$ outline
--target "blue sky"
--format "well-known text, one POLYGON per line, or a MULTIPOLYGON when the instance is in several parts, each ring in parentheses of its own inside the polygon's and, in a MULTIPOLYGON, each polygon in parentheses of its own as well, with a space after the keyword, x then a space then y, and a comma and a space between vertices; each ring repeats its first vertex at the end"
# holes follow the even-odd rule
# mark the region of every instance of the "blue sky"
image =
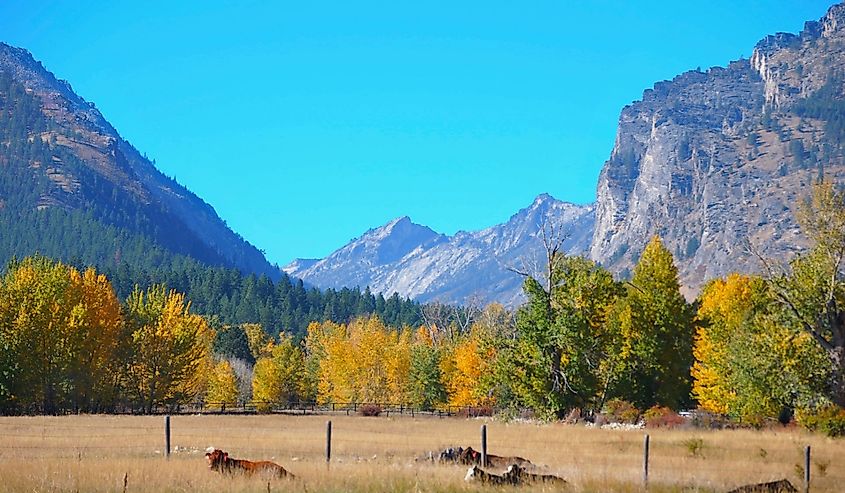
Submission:
POLYGON ((235 1, 123 2, 4 0, 0 2, 0 41, 26 48, 51 71, 70 82, 78 94, 95 103, 126 139, 157 162, 158 167, 208 201, 234 230, 265 251, 271 261, 284 264, 296 257, 322 257, 372 227, 404 214, 443 233, 483 228, 503 221, 543 191, 577 204, 594 201, 597 176, 613 145, 618 112, 656 82, 697 67, 706 68, 748 55, 761 36, 779 31, 799 32, 805 20, 821 18, 831 1, 784 0, 684 2, 668 1, 577 1, 275 2, 235 1))

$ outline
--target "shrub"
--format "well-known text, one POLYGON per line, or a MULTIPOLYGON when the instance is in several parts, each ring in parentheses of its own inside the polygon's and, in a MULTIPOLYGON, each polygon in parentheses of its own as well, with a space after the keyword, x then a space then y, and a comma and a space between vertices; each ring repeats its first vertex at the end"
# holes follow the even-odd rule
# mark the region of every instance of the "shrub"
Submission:
POLYGON ((696 457, 701 456, 704 447, 704 443, 703 439, 699 438, 690 438, 681 442, 686 448, 688 452, 691 456, 696 457))
POLYGON ((806 411, 799 414, 798 419, 801 425, 811 431, 823 433, 829 437, 840 437, 845 436, 845 409, 832 404, 820 408, 814 411, 806 411))
POLYGON ((360 415, 368 417, 376 417, 380 415, 383 411, 382 407, 376 404, 365 404, 360 407, 358 411, 360 415))
POLYGON ((604 413, 608 418, 612 422, 636 424, 640 416, 640 412, 634 405, 627 401, 620 399, 612 399, 605 404, 604 409, 604 413))
POLYGON ((653 406, 644 413, 645 426, 649 428, 674 428, 682 425, 686 423, 684 418, 669 408, 661 406, 653 406))

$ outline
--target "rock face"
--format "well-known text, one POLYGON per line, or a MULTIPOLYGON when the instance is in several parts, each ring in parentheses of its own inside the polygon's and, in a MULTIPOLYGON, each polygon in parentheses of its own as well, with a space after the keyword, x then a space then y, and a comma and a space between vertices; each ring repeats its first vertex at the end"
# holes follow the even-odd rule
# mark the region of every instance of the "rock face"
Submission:
POLYGON ((39 107, 25 117, 38 119, 43 130, 39 135, 28 135, 29 140, 39 138, 49 150, 48 162, 28 161, 26 157, 16 156, 0 162, 0 174, 28 168, 33 169, 33 183, 45 177, 53 184, 33 204, 14 204, 19 210, 46 209, 79 210, 88 212, 94 209, 108 211, 95 218, 111 226, 130 229, 137 225, 144 225, 144 231, 135 230, 128 233, 145 235, 152 241, 177 253, 194 257, 205 262, 235 267, 245 272, 262 273, 277 279, 281 273, 277 268, 268 263, 261 252, 227 227, 210 205, 176 182, 160 173, 150 161, 119 135, 117 131, 93 105, 76 95, 67 81, 59 80, 34 59, 28 51, 0 43, 0 71, 35 98, 39 107), (133 219, 120 222, 108 220, 116 217, 133 219))
POLYGON ((283 268, 286 272, 320 288, 360 287, 369 286, 372 291, 389 295, 394 292, 424 301, 485 304, 496 301, 512 306, 521 301, 521 276, 509 269, 532 270, 534 261, 542 256, 541 226, 553 225, 569 235, 563 246, 569 253, 586 253, 593 231, 593 207, 575 205, 559 201, 547 195, 540 195, 531 205, 512 216, 508 222, 475 232, 459 232, 452 236, 441 235, 426 227, 415 224, 407 217, 398 218, 379 228, 372 229, 322 260, 297 260, 283 268))
POLYGON ((596 225, 589 256, 626 277, 651 235, 659 235, 674 253, 688 295, 694 294, 706 280, 734 271, 751 272, 758 268, 748 244, 768 257, 786 258, 805 245, 794 218, 795 208, 819 176, 838 181, 845 175, 842 147, 845 110, 843 87, 845 68, 845 5, 837 4, 818 22, 808 22, 800 35, 779 33, 759 41, 751 58, 732 62, 726 67, 685 73, 644 92, 642 99, 622 109, 614 148, 600 175, 597 190, 596 225))

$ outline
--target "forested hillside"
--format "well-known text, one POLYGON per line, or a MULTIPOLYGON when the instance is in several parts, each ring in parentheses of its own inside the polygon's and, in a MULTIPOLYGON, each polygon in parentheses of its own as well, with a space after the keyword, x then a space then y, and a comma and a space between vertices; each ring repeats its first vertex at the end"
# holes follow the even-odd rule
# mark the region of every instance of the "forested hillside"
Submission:
POLYGON ((161 284, 185 294, 196 312, 216 319, 222 324, 258 323, 271 335, 275 336, 282 332, 297 336, 302 336, 310 322, 332 321, 338 323, 345 323, 357 317, 375 315, 392 327, 415 326, 422 322, 421 305, 397 294, 386 298, 381 294, 372 294, 369 289, 349 288, 319 290, 315 288, 306 288, 301 281, 284 275, 274 283, 268 276, 244 275, 237 270, 218 267, 207 267, 189 259, 182 258, 166 265, 148 270, 136 268, 125 262, 103 269, 119 296, 122 300, 131 293, 135 284, 142 286, 161 284))
POLYGON ((186 256, 208 265, 236 268, 245 273, 265 274, 276 280, 281 274, 278 268, 269 264, 260 251, 228 228, 211 207, 174 180, 161 174, 151 162, 118 134, 93 105, 75 94, 68 83, 58 80, 26 51, 0 43, 0 223, 3 233, 0 237, 0 263, 14 255, 23 256, 39 252, 55 257, 103 266, 124 261, 137 266, 164 265, 179 256, 186 256))
MULTIPOLYGON (((322 292, 305 288, 301 282, 291 279, 265 262, 239 261, 253 255, 220 250, 220 243, 209 243, 185 218, 173 213, 173 205, 155 194, 139 175, 140 168, 130 163, 118 137, 92 132, 87 113, 70 118, 56 101, 72 106, 70 96, 42 90, 50 78, 24 63, 37 64, 24 52, 2 45, 0 49, 0 244, 0 263, 34 254, 62 260, 80 269, 93 265, 108 275, 120 300, 128 297, 136 284, 144 288, 158 282, 185 294, 197 313, 215 317, 221 324, 259 323, 270 333, 302 334, 310 321, 346 322, 357 316, 376 314, 393 327, 420 322, 419 305, 396 296, 386 298, 354 287, 322 292), (61 117, 51 117, 49 112, 57 112, 61 117)), ((148 162, 148 173, 156 173, 168 190, 183 195, 191 194, 184 187, 156 172, 148 162)), ((245 253, 256 249, 238 238, 245 253)), ((196 218, 205 213, 198 209, 196 218)))

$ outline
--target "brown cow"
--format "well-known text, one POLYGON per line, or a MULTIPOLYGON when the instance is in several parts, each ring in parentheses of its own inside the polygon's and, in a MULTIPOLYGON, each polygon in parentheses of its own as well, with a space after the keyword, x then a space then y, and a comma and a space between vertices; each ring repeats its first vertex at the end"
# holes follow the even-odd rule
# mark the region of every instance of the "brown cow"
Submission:
POLYGON ((796 493, 799 491, 787 480, 782 478, 782 480, 743 486, 730 491, 729 493, 796 493))
MULTIPOLYGON (((487 466, 500 469, 505 468, 512 464, 516 464, 522 466, 533 466, 530 460, 514 456, 509 457, 499 456, 491 454, 487 454, 487 466)), ((475 450, 469 447, 460 451, 457 459, 459 463, 466 465, 481 465, 482 456, 481 452, 475 450)))
POLYGON ((255 462, 247 460, 230 458, 227 452, 209 447, 205 455, 210 469, 218 472, 231 474, 239 472, 248 474, 263 473, 282 478, 294 478, 294 475, 285 470, 282 466, 268 461, 259 461, 255 462))
POLYGON ((548 474, 534 474, 529 472, 524 468, 516 464, 512 464, 502 476, 506 482, 517 485, 522 484, 539 482, 559 484, 560 485, 566 485, 567 481, 560 477, 548 474))

